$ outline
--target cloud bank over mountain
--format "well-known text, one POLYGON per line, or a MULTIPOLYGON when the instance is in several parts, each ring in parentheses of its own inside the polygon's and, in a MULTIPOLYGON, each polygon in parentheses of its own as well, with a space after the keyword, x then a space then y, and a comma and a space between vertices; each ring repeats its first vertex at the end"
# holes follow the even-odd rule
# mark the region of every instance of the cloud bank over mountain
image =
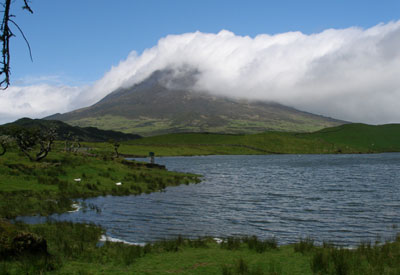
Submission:
POLYGON ((20 87, 13 86, 0 94, 0 115, 3 122, 24 116, 39 117, 58 112, 64 112, 93 104, 109 93, 121 87, 129 87, 143 80, 156 70, 168 68, 175 69, 176 74, 184 73, 188 70, 197 70, 197 81, 193 87, 194 91, 208 91, 216 95, 255 100, 274 101, 306 111, 351 121, 370 123, 379 123, 400 122, 400 109, 397 104, 400 100, 400 20, 364 29, 354 27, 345 29, 329 29, 320 33, 308 35, 297 32, 291 32, 273 35, 262 34, 255 37, 238 36, 231 32, 223 30, 216 34, 197 32, 178 35, 170 35, 159 40, 158 44, 140 54, 133 52, 91 86, 79 87, 40 85, 20 87))

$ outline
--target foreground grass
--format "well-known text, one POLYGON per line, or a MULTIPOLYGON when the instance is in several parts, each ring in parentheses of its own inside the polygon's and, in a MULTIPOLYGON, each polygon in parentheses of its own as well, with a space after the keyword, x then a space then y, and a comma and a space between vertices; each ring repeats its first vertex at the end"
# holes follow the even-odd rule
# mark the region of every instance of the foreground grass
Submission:
POLYGON ((3 251, 0 250, 0 273, 11 274, 36 274, 47 272, 54 274, 166 274, 174 273, 189 274, 236 274, 238 268, 257 271, 268 270, 282 271, 300 274, 309 273, 308 256, 293 253, 293 247, 283 247, 278 249, 275 241, 262 241, 252 238, 246 240, 230 238, 221 244, 217 244, 213 239, 208 238, 193 240, 179 238, 174 240, 168 240, 156 242, 143 247, 139 246, 107 242, 99 245, 98 240, 102 233, 102 229, 94 225, 76 224, 67 222, 30 225, 19 224, 14 225, 3 222, 0 226, 2 233, 3 251), (40 236, 47 241, 47 253, 38 253, 38 251, 21 250, 22 245, 14 245, 12 238, 28 231, 36 237, 40 236), (240 260, 242 267, 239 268, 240 260))
POLYGON ((61 213, 71 209, 72 200, 76 198, 83 198, 110 195, 135 195, 162 190, 169 186, 199 182, 198 175, 171 172, 159 167, 150 167, 143 163, 128 161, 121 158, 112 159, 111 154, 98 151, 95 156, 86 154, 75 154, 62 152, 56 148, 43 162, 32 162, 15 151, 7 152, 0 160, 0 216, 9 218, 21 215, 61 213))
POLYGON ((315 246, 311 240, 301 240, 297 243, 292 245, 278 246, 275 239, 260 240, 255 237, 230 238, 224 239, 222 243, 217 243, 213 238, 185 239, 180 238, 155 242, 142 247, 140 246, 109 242, 98 243, 103 230, 95 225, 77 224, 65 222, 32 225, 18 224, 11 224, 5 221, 0 221, 0 274, 146 274, 332 274, 400 274, 400 236, 391 242, 371 244, 367 243, 361 244, 355 249, 340 248, 330 244, 315 246), (41 246, 32 246, 33 241, 27 242, 20 236, 30 236, 30 239, 46 241, 46 250, 41 246))

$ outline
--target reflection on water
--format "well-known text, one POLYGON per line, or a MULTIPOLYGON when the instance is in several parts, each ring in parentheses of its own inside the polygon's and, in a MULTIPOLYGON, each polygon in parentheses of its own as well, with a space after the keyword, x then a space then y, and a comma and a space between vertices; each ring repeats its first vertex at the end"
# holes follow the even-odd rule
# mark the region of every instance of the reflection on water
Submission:
POLYGON ((158 158, 157 162, 166 166, 170 170, 189 172, 205 175, 201 184, 166 188, 166 192, 161 192, 136 196, 114 197, 110 196, 89 199, 84 202, 94 204, 101 208, 101 214, 94 211, 81 211, 51 216, 56 219, 91 222, 102 225, 106 229, 108 236, 137 243, 178 236, 194 237, 207 235, 218 236, 243 235, 256 235, 262 238, 276 236, 280 244, 297 241, 301 237, 311 237, 319 241, 328 240, 340 244, 351 245, 367 239, 374 240, 379 236, 389 238, 396 232, 393 227, 400 224, 400 154, 357 155, 289 155, 178 157, 158 158))

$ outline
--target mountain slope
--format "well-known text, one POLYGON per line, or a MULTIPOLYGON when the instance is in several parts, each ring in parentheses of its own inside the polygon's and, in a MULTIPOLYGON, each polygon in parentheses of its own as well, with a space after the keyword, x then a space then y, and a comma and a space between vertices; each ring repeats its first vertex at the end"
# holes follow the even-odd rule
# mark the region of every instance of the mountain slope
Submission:
POLYGON ((189 73, 182 76, 176 76, 172 70, 155 71, 151 76, 142 82, 130 88, 120 89, 113 92, 94 105, 64 114, 58 114, 45 118, 61 120, 73 125, 84 126, 94 126, 99 128, 116 130, 128 133, 133 132, 143 135, 151 135, 176 132, 212 132, 235 133, 255 133, 269 130, 290 131, 313 131, 327 127, 340 125, 345 122, 304 112, 275 103, 261 102, 253 102, 213 96, 205 92, 193 92, 190 87, 194 81, 195 73, 189 73))

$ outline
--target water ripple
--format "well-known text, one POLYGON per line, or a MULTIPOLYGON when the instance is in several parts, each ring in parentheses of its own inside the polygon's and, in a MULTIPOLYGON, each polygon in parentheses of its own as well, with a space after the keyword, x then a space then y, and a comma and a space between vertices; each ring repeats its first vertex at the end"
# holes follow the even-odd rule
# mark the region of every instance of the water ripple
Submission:
POLYGON ((52 216, 57 219, 99 223, 106 229, 109 236, 130 242, 141 243, 181 235, 187 237, 207 236, 256 235, 262 238, 276 237, 280 244, 296 242, 300 237, 311 237, 319 241, 331 241, 338 244, 351 245, 367 240, 374 240, 379 236, 385 239, 393 236, 400 222, 399 212, 400 208, 400 154, 358 155, 290 155, 181 157, 159 158, 158 162, 171 170, 195 173, 205 175, 201 184, 166 188, 166 192, 124 197, 102 197, 86 200, 86 203, 92 203, 101 208, 102 212, 98 214, 93 211, 82 211, 52 216))

